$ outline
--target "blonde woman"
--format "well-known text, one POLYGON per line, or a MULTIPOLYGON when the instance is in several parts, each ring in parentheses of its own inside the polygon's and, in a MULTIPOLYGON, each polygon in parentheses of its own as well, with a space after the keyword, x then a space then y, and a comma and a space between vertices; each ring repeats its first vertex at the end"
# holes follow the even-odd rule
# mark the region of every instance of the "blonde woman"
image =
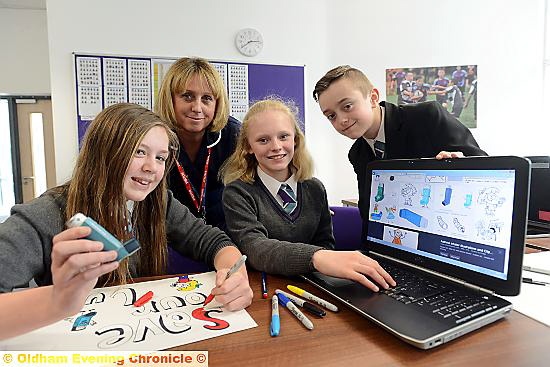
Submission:
POLYGON ((168 177, 168 184, 177 199, 186 206, 196 217, 201 218, 208 224, 224 229, 225 225, 222 202, 223 183, 217 179, 221 164, 233 153, 241 123, 229 116, 229 104, 225 86, 218 73, 207 60, 199 58, 181 58, 170 67, 162 82, 155 110, 171 127, 177 134, 181 148, 177 160, 168 177))
POLYGON ((334 251, 334 239, 326 193, 321 181, 312 177, 313 169, 312 160, 305 146, 304 136, 297 124, 296 111, 280 100, 272 98, 255 103, 245 116, 235 152, 222 168, 222 176, 226 186, 223 197, 228 231, 243 253, 247 255, 251 265, 258 270, 285 275, 294 275, 316 271, 332 276, 352 279, 378 292, 377 283, 385 288, 396 283, 375 261, 357 251, 334 251))
POLYGON ((107 108, 94 119, 88 130, 71 179, 68 183, 50 190, 31 202, 14 206, 10 217, 0 225, 0 292, 10 292, 13 288, 24 286, 33 278, 39 286, 53 285, 49 290, 32 290, 3 295, 0 299, 0 338, 14 335, 21 329, 6 327, 18 320, 24 324, 51 321, 54 314, 59 318, 75 313, 83 304, 88 291, 95 285, 98 276, 100 286, 124 284, 133 277, 166 274, 167 246, 182 254, 214 266, 218 271, 216 287, 212 292, 228 310, 242 309, 251 303, 252 295, 245 267, 224 282, 227 271, 240 257, 241 253, 221 230, 208 226, 193 216, 185 206, 181 205, 166 188, 166 174, 177 154, 178 140, 170 128, 153 112, 134 104, 117 104, 107 108), (122 242, 135 236, 141 246, 141 250, 119 263, 103 264, 114 259, 111 252, 98 253, 103 244, 83 239, 89 232, 84 228, 65 229, 65 222, 79 211, 95 220, 122 242), (32 297, 40 292, 59 292, 63 289, 73 292, 76 301, 64 303, 52 303, 49 316, 33 313, 31 319, 23 323, 25 310, 16 308, 18 297, 32 297), (73 282, 83 282, 85 291, 81 291, 73 282))

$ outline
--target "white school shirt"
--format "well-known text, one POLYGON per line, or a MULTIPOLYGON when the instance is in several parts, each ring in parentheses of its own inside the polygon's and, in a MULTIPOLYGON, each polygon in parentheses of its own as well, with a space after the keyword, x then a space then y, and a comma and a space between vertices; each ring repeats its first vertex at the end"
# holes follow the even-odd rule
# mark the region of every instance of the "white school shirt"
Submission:
POLYGON ((280 196, 277 194, 281 185, 286 184, 290 186, 294 192, 297 199, 297 182, 294 173, 284 182, 280 182, 267 174, 258 166, 257 171, 258 176, 271 194, 279 204, 283 207, 283 202, 280 196))
POLYGON ((381 121, 379 130, 377 135, 374 139, 370 139, 363 137, 367 142, 376 156, 376 152, 374 149, 374 145, 375 141, 379 141, 385 143, 384 121, 385 113, 385 108, 382 106, 380 106, 381 112, 381 121))

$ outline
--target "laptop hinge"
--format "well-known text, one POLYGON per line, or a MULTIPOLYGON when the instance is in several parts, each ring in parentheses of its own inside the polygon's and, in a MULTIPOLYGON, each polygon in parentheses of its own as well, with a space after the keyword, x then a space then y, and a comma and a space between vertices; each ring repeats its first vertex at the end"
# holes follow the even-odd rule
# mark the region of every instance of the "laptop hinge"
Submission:
POLYGON ((374 254, 381 257, 404 265, 415 269, 435 276, 440 277, 457 284, 457 285, 466 287, 480 293, 483 293, 489 295, 496 295, 493 291, 466 282, 460 279, 449 276, 445 274, 434 271, 423 267, 400 260, 390 256, 378 253, 374 251, 369 251, 369 254, 374 254))

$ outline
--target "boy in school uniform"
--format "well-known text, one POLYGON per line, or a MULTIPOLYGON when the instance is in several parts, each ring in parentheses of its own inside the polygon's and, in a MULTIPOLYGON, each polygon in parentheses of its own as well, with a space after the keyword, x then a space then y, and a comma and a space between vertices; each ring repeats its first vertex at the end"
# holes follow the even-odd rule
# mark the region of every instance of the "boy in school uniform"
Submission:
POLYGON ((318 102, 323 113, 340 134, 356 140, 349 152, 348 157, 357 176, 359 193, 359 208, 364 221, 368 216, 369 199, 362 196, 367 185, 366 169, 368 162, 377 159, 398 159, 435 157, 439 159, 481 155, 487 155, 478 145, 470 131, 437 102, 429 102, 397 106, 393 104, 379 100, 379 93, 362 71, 343 64, 329 71, 316 84, 313 93, 314 99, 318 102))

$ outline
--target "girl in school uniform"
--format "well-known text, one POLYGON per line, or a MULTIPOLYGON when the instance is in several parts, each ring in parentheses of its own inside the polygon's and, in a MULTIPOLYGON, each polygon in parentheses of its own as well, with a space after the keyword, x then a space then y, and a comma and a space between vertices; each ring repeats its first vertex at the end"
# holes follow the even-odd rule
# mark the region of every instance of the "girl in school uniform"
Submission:
POLYGON ((10 337, 76 313, 83 304, 89 291, 97 283, 101 286, 125 284, 132 278, 165 274, 167 261, 167 247, 192 258, 208 263, 217 269, 216 286, 212 292, 228 311, 241 309, 251 304, 252 294, 245 266, 225 281, 228 270, 242 255, 223 231, 206 225, 173 197, 166 187, 166 174, 177 155, 178 139, 168 126, 153 112, 134 104, 117 104, 107 108, 97 116, 89 127, 71 179, 68 183, 50 190, 31 202, 14 206, 8 219, 0 225, 0 292, 10 292, 13 288, 25 286, 33 278, 39 286, 50 287, 0 295, 0 338, 10 337), (141 245, 141 250, 120 262, 109 262, 116 258, 112 252, 99 252, 103 244, 84 239, 90 232, 84 227, 65 229, 66 221, 79 211, 92 218, 122 242, 135 237, 141 245), (42 302, 41 308, 47 307, 42 314, 31 307, 21 306, 42 302))
POLYGON ((334 251, 334 242, 331 219, 325 189, 319 180, 312 177, 313 169, 312 159, 306 149, 304 136, 297 123, 296 111, 280 100, 272 98, 255 103, 245 116, 235 152, 222 167, 221 175, 226 186, 223 195, 223 201, 228 232, 244 254, 248 256, 249 264, 258 270, 287 276, 316 271, 332 276, 354 280, 375 291, 379 289, 375 283, 385 288, 395 284, 390 275, 374 260, 356 251, 334 251))

